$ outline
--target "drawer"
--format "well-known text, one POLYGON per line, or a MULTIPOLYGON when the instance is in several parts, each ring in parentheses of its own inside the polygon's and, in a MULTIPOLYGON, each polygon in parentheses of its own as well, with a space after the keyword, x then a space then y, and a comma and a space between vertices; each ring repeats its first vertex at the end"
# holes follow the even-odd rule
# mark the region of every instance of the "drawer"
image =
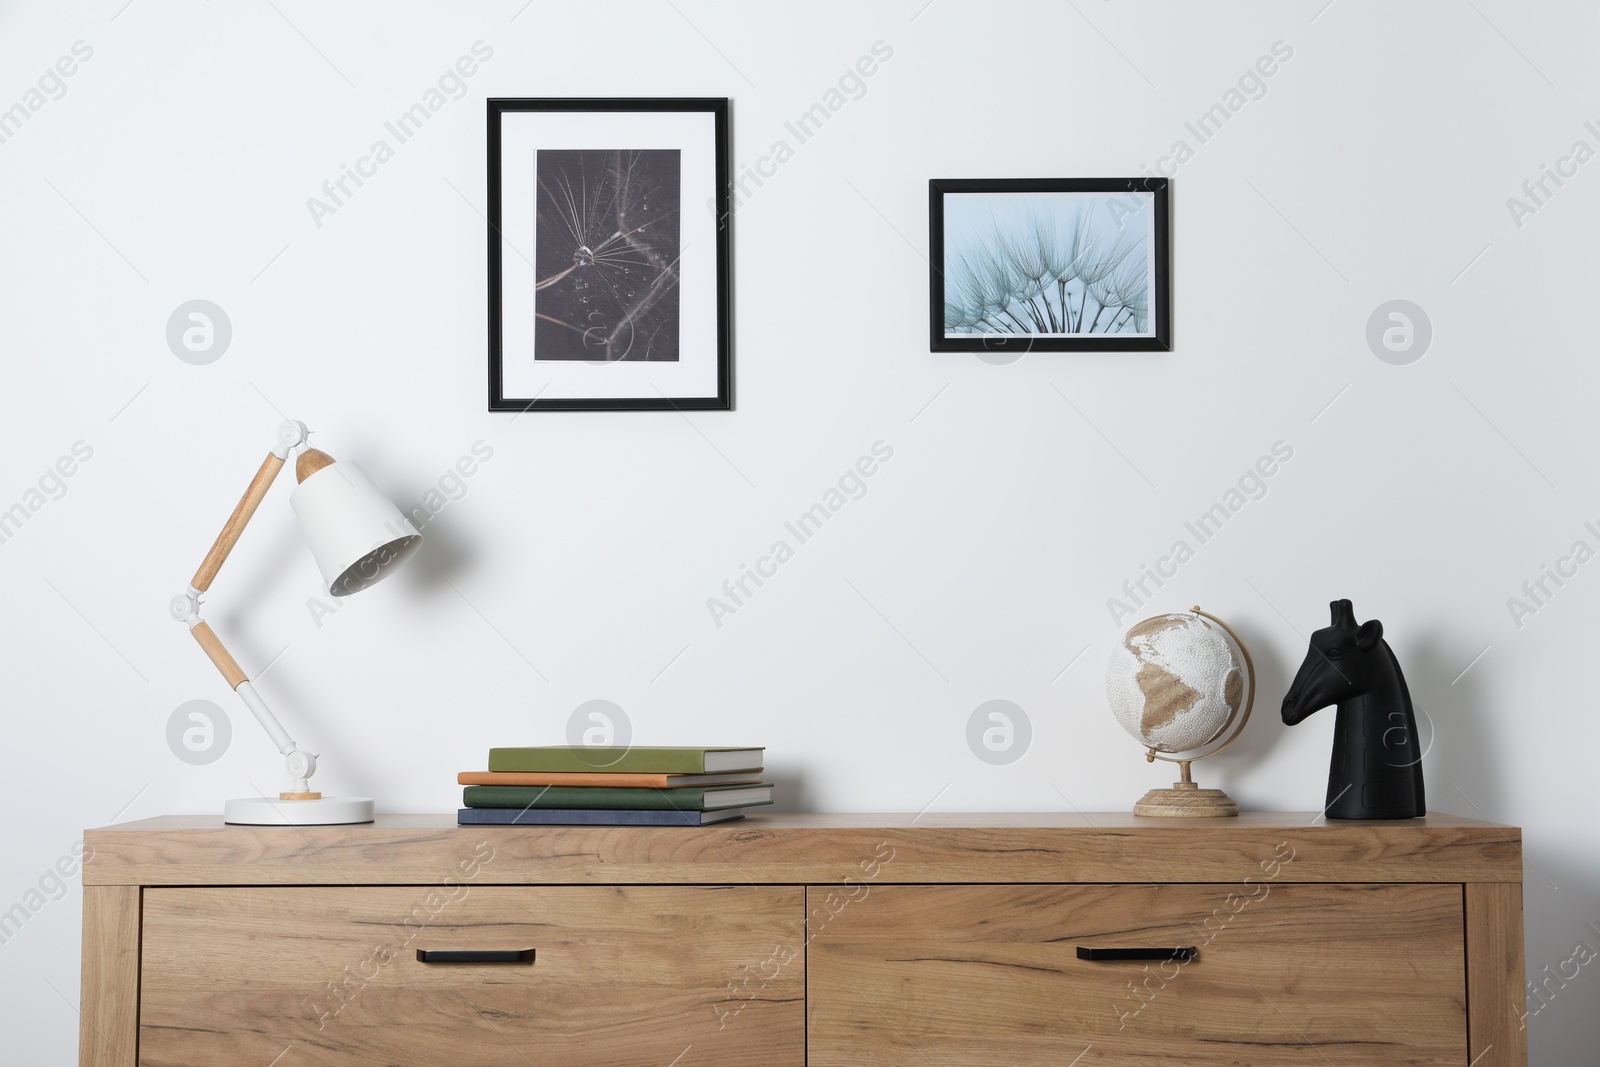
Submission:
POLYGON ((980 1063, 1017 1067, 1184 1064, 1188 1067, 1392 1067, 1467 1063, 1462 892, 1460 885, 1315 885, 1251 882, 1247 885, 955 886, 872 886, 858 901, 827 904, 811 891, 809 956, 809 1062, 817 1067, 959 1067, 980 1063), (1197 948, 1188 962, 1100 961, 1078 959, 1078 948, 1197 948))
POLYGON ((144 891, 138 1063, 154 1067, 365 1065, 508 1067, 583 1065, 766 1065, 800 1067, 804 1059, 803 890, 795 887, 526 887, 456 886, 153 888, 144 891), (535 949, 532 962, 419 963, 416 950, 522 950, 535 949))

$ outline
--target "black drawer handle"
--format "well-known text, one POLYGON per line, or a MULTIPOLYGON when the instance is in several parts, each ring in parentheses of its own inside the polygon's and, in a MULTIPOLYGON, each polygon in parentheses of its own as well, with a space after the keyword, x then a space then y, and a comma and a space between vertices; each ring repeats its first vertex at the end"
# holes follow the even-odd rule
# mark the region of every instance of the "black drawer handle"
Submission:
POLYGON ((418 949, 416 955, 418 961, 424 963, 510 963, 533 962, 535 958, 535 949, 530 948, 519 950, 432 950, 418 949))
POLYGON ((1099 961, 1165 961, 1174 960, 1186 962, 1195 959, 1197 955, 1197 949, 1193 947, 1161 948, 1092 948, 1079 946, 1076 950, 1077 959, 1099 961))

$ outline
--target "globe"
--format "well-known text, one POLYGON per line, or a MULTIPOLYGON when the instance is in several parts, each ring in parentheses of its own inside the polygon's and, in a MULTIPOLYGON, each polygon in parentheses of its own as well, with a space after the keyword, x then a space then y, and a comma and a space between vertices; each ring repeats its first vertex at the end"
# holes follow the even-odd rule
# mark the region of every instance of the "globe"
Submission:
POLYGON ((1240 711, 1245 691, 1245 674, 1241 656, 1222 627, 1195 613, 1175 613, 1155 616, 1133 625, 1113 651, 1107 668, 1106 691, 1113 714, 1128 733, 1155 752, 1172 753, 1199 749, 1219 737, 1240 711))
POLYGON ((1237 807, 1221 790, 1197 788, 1190 776, 1189 762, 1219 751, 1234 739, 1247 721, 1254 690, 1253 668, 1248 652, 1224 622, 1196 608, 1193 612, 1161 614, 1144 620, 1131 627, 1113 650, 1107 666, 1106 693, 1113 714, 1125 730, 1145 747, 1147 759, 1179 763, 1183 779, 1170 790, 1152 790, 1135 808, 1136 814, 1201 816, 1237 814, 1237 807))

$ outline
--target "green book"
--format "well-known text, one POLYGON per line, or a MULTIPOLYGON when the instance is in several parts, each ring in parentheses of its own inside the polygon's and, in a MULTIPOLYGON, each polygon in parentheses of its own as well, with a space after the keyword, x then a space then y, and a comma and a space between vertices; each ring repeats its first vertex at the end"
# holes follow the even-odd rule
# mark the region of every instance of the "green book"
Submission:
POLYGON ((771 785, 763 783, 716 787, 683 787, 670 789, 586 787, 469 786, 464 789, 463 802, 468 808, 503 808, 684 811, 701 812, 729 808, 771 804, 771 785))
POLYGON ((697 774, 760 771, 763 766, 764 748, 629 747, 540 746, 490 748, 488 770, 498 772, 588 772, 697 774))

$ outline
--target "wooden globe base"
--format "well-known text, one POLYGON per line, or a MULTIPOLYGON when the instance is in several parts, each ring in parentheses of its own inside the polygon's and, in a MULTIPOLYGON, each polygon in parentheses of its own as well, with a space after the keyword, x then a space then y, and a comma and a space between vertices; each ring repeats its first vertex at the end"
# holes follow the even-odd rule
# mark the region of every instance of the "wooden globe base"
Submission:
POLYGON ((1240 814, 1237 804, 1221 789, 1202 788, 1192 782, 1179 781, 1168 789, 1151 789, 1133 807, 1134 814, 1141 816, 1191 818, 1231 817, 1240 814))

